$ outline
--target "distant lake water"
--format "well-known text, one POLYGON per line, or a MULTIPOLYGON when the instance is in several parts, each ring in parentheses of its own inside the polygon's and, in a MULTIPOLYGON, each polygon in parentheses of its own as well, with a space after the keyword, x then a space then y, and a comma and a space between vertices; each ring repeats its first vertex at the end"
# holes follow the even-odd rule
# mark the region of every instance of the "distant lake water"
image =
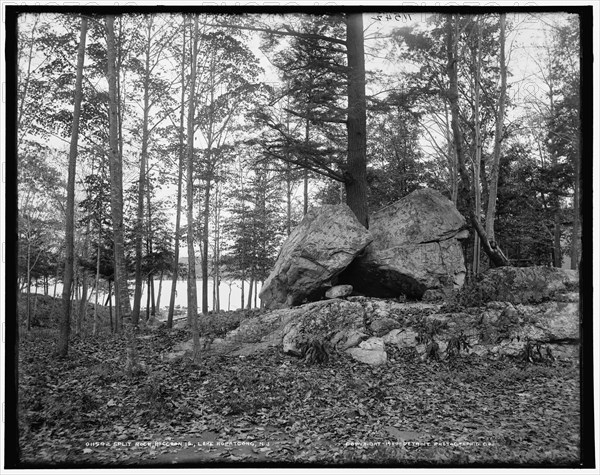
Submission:
MULTIPOLYGON (((219 287, 220 305, 220 311, 235 310, 242 308, 241 300, 242 288, 242 282, 238 280, 232 281, 222 281, 219 287)), ((176 286, 175 307, 185 308, 188 304, 187 299, 187 281, 183 280, 178 280, 176 286)), ((168 309, 172 284, 172 279, 163 279, 161 292, 160 307, 164 312, 168 309)), ((213 281, 209 279, 208 286, 208 298, 209 310, 213 310, 213 281)), ((146 307, 148 291, 147 280, 143 284, 141 306, 144 310, 146 307)), ((202 296, 202 279, 196 281, 198 307, 201 308, 202 296)), ((135 281, 131 280, 128 283, 131 303, 133 307, 133 301, 135 281)), ((247 305, 249 288, 249 282, 244 282, 244 309, 247 305)), ((103 305, 107 298, 107 292, 101 290, 98 294, 98 302, 103 305)), ((154 279, 154 285, 155 301, 158 297, 159 286, 160 284, 159 279, 154 279)), ((62 293, 62 283, 58 282, 56 286, 56 297, 60 297, 62 293)), ((54 295, 54 284, 51 283, 48 290, 50 296, 54 295)), ((95 299, 95 294, 93 291, 89 298, 89 303, 94 303, 95 299)), ((38 287, 37 293, 43 293, 42 287, 38 287)), ((32 294, 36 292, 35 286, 32 286, 31 290, 32 294)), ((260 300, 257 296, 256 301, 257 306, 260 306, 260 300)), ((258 292, 260 293, 261 285, 259 281, 258 286, 258 292)), ((252 307, 254 307, 254 294, 253 292, 252 303, 252 307)), ((90 292, 91 288, 90 286, 87 291, 90 292)), ((113 306, 114 304, 114 293, 113 295, 113 306)))
MULTIPOLYGON (((236 281, 226 282, 222 281, 219 287, 220 309, 225 311, 230 310, 236 310, 241 308, 242 281, 236 281)), ((178 280, 176 286, 175 306, 187 307, 187 281, 183 280, 178 280)), ((172 280, 163 280, 162 285, 160 305, 161 309, 167 309, 169 304, 172 280)), ((213 280, 208 280, 208 302, 209 310, 213 310, 213 280)), ((196 283, 198 308, 201 308, 202 296, 202 280, 198 279, 196 283)), ((143 289, 141 306, 145 309, 147 300, 147 283, 145 283, 143 289)), ((244 308, 247 304, 249 288, 249 282, 245 282, 244 289, 244 308)), ((158 296, 159 281, 157 278, 154 282, 154 286, 155 300, 158 296)), ((131 298, 133 300, 134 281, 129 282, 131 298)), ((256 303, 260 307, 260 300, 257 296, 256 303)), ((254 292, 253 290, 252 305, 254 308, 254 292)), ((261 284, 258 283, 258 291, 260 294, 261 284)))

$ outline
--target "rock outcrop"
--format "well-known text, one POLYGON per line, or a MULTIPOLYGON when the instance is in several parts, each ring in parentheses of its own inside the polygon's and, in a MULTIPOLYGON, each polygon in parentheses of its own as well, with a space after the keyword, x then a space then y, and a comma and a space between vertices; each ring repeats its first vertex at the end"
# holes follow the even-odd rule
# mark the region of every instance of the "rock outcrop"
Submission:
POLYGON ((413 299, 421 299, 427 289, 456 289, 463 285, 466 270, 460 240, 468 236, 464 217, 459 213, 453 203, 438 192, 431 189, 421 189, 371 215, 369 231, 373 234, 373 241, 359 257, 340 275, 339 282, 352 284, 356 292, 370 296, 388 298, 403 295, 413 299))
MULTIPOLYGON (((279 309, 245 319, 236 330, 229 332, 225 338, 202 342, 206 351, 217 354, 248 355, 275 347, 282 348, 285 353, 298 356, 304 343, 316 340, 325 343, 335 353, 348 355, 357 361, 371 365, 381 365, 387 363, 390 349, 413 349, 423 358, 427 357, 427 345, 433 339, 438 344, 440 357, 448 358, 450 342, 460 339, 468 344, 468 351, 463 347, 462 354, 469 353, 485 357, 495 358, 520 355, 529 341, 544 344, 557 357, 577 357, 579 334, 579 317, 577 293, 556 294, 553 300, 537 304, 514 304, 510 302, 490 301, 483 306, 466 308, 459 312, 446 310, 441 304, 417 302, 402 303, 392 300, 356 296, 343 299, 333 299, 310 303, 290 309, 279 309)), ((164 356, 170 359, 191 351, 191 342, 173 348, 180 351, 164 356)))
POLYGON ((321 208, 310 210, 299 225, 294 229, 282 247, 276 262, 260 293, 260 297, 266 308, 274 309, 298 305, 307 300, 312 301, 320 299, 328 288, 332 286, 332 282, 373 239, 368 230, 361 225, 347 205, 326 205, 321 208))

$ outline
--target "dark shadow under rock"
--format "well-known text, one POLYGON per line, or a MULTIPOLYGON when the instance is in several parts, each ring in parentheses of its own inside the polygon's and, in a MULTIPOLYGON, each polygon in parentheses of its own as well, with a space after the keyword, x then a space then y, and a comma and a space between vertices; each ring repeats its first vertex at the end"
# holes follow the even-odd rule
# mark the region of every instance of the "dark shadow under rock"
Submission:
POLYGON ((396 298, 403 295, 410 299, 421 299, 426 289, 425 285, 420 283, 409 275, 404 274, 392 269, 388 269, 378 266, 370 266, 360 265, 355 261, 338 276, 338 284, 352 284, 355 293, 377 298, 396 298))

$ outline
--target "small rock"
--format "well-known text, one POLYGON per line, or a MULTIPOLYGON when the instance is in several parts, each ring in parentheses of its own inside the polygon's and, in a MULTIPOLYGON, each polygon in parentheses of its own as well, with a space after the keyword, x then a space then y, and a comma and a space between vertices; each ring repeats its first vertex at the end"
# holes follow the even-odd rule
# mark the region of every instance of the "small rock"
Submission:
POLYGON ((399 349, 415 347, 417 345, 417 341, 416 341, 418 334, 417 332, 411 329, 405 329, 401 330, 395 329, 383 337, 384 342, 390 344, 395 344, 399 349))
POLYGON ((327 290, 325 294, 326 298, 331 299, 344 297, 348 296, 352 293, 353 289, 352 285, 347 284, 341 285, 334 286, 327 290))
POLYGON ((388 333, 392 330, 400 327, 400 324, 395 320, 391 318, 386 318, 384 319, 378 320, 371 323, 370 327, 374 334, 378 337, 382 336, 388 333))
POLYGON ((497 310, 501 310, 505 308, 509 305, 507 302, 493 301, 491 301, 486 304, 486 308, 491 309, 497 310))
POLYGON ((383 339, 384 343, 389 344, 395 344, 398 337, 405 330, 398 329, 394 329, 390 331, 390 332, 383 336, 383 339))
POLYGON ((357 361, 374 366, 378 366, 387 363, 387 353, 383 350, 368 350, 360 348, 351 348, 346 351, 351 357, 357 361))
POLYGON ((350 330, 345 338, 345 342, 341 345, 340 345, 343 351, 349 348, 355 347, 369 337, 366 334, 357 330, 350 330))
POLYGON ((301 352, 300 351, 296 344, 297 340, 298 340, 299 334, 298 328, 294 326, 285 334, 282 341, 283 347, 283 353, 297 355, 301 352))
POLYGON ((372 337, 364 341, 359 344, 359 348, 361 348, 367 350, 384 350, 385 346, 384 342, 382 338, 372 337))
POLYGON ((186 351, 192 351, 193 349, 193 338, 189 340, 184 342, 181 342, 176 345, 175 345, 173 349, 177 352, 181 351, 185 352, 186 351))
POLYGON ((171 352, 163 355, 162 359, 165 361, 169 362, 174 361, 181 358, 185 356, 186 351, 178 351, 174 352, 171 352))

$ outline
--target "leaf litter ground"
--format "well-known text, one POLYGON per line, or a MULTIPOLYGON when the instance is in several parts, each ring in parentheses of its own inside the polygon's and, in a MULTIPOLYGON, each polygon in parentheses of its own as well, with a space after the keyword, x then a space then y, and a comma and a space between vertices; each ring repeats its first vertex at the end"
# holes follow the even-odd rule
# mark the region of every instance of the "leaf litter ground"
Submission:
POLYGON ((20 339, 19 411, 21 460, 27 466, 162 466, 280 464, 427 466, 447 465, 532 466, 576 466, 579 456, 579 367, 576 361, 559 359, 551 365, 527 365, 511 360, 494 361, 464 354, 451 362, 423 361, 412 351, 388 347, 389 362, 378 369, 356 362, 346 355, 336 355, 325 365, 309 365, 276 349, 247 357, 205 356, 198 365, 186 359, 167 362, 159 357, 190 336, 185 330, 143 329, 136 340, 140 359, 145 365, 144 373, 129 378, 123 371, 126 350, 124 338, 107 335, 72 340, 70 358, 58 361, 53 355, 56 333, 50 330, 36 329, 20 339))

